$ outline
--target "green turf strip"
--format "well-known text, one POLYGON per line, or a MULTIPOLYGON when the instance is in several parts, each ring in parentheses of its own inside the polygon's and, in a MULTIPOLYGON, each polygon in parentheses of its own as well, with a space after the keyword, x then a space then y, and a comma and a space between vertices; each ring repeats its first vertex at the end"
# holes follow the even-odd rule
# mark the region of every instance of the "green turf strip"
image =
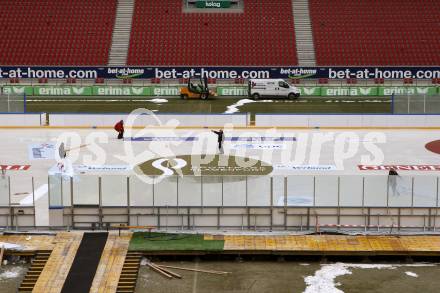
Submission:
POLYGON ((129 246, 129 250, 134 251, 223 251, 224 247, 224 240, 204 240, 202 234, 182 234, 146 232, 134 232, 129 246))

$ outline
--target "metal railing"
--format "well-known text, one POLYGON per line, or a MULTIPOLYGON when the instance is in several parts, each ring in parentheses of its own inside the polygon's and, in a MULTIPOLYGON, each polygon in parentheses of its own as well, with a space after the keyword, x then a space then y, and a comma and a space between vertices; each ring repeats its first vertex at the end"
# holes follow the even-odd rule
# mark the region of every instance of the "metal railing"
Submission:
POLYGON ((392 95, 392 113, 395 114, 440 114, 440 95, 425 95, 415 94, 411 95, 409 94, 407 95, 392 95))
POLYGON ((318 230, 322 227, 339 229, 348 227, 367 230, 382 228, 411 229, 413 228, 435 230, 438 206, 439 176, 404 176, 400 177, 376 176, 333 176, 329 175, 321 176, 227 176, 221 177, 169 176, 160 181, 154 177, 154 184, 147 183, 135 176, 115 176, 80 176, 73 178, 49 177, 49 202, 52 208, 63 208, 63 225, 78 227, 89 227, 92 222, 101 227, 117 223, 141 225, 154 225, 159 228, 190 229, 308 229, 318 230), (373 223, 373 218, 377 218, 379 223, 373 223))
POLYGON ((169 176, 159 182, 158 177, 154 178, 154 184, 147 183, 135 176, 91 176, 82 175, 73 177, 48 176, 48 187, 49 207, 33 204, 42 196, 40 192, 41 186, 35 186, 34 177, 24 178, 0 176, 0 226, 10 229, 35 228, 41 217, 46 217, 48 207, 50 228, 105 228, 122 223, 132 225, 151 225, 161 229, 196 230, 218 230, 227 229, 250 230, 290 230, 305 231, 342 230, 346 229, 379 232, 391 232, 407 230, 424 232, 439 230, 439 176, 403 176, 394 178, 387 176, 358 176, 354 175, 340 176, 329 175, 317 176, 231 176, 219 177, 169 176), (25 185, 30 191, 20 194, 25 185))

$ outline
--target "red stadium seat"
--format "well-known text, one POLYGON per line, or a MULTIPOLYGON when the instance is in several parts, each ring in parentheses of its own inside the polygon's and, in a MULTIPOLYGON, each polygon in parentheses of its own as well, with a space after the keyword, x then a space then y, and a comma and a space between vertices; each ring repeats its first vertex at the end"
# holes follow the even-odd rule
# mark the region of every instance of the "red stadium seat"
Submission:
POLYGON ((0 53, 0 64, 7 65, 107 65, 116 11, 117 0, 50 0, 28 1, 2 0, 0 7, 0 52, 8 52, 4 54, 0 53))
POLYGON ((297 57, 294 26, 291 0, 262 1, 258 0, 245 0, 243 13, 182 13, 182 0, 168 0, 163 2, 147 0, 136 0, 127 65, 205 65, 217 66, 228 65, 279 65, 298 65, 297 57))
POLYGON ((241 78, 235 78, 234 81, 235 84, 244 84, 245 83, 245 79, 241 78))
POLYGON ((309 3, 317 64, 322 66, 345 65, 433 65, 438 66, 440 62, 440 25, 439 27, 440 12, 438 0, 419 0, 405 1, 397 0, 375 1, 357 1, 335 0, 330 1, 310 0, 309 3))
POLYGON ((154 84, 160 84, 161 83, 161 79, 159 78, 153 78, 152 80, 151 78, 151 83, 154 84))

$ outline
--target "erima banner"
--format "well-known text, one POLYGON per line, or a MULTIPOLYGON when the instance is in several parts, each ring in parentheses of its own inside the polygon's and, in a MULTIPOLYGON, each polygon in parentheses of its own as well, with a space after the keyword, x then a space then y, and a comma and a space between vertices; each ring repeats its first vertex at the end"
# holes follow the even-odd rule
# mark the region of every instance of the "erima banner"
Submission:
MULTIPOLYGON (((47 85, 43 86, 11 85, 1 86, 1 91, 5 94, 35 96, 180 96, 180 86, 115 86, 98 85, 92 86, 75 86, 67 85, 53 86, 47 85)), ((380 86, 360 87, 362 86, 348 87, 333 86, 319 87, 311 87, 297 86, 302 96, 331 97, 361 97, 376 96, 409 95, 430 96, 439 95, 440 87, 428 86, 392 86, 386 87, 380 86)), ((245 86, 218 86, 215 90, 218 96, 248 96, 248 88, 245 86)))
MULTIPOLYGON (((432 96, 440 94, 438 91, 440 88, 432 86, 390 86, 386 87, 382 86, 367 86, 363 87, 359 86, 350 87, 330 86, 323 87, 303 86, 297 86, 300 91, 301 96, 317 96, 328 97, 343 96, 345 97, 350 96, 354 97, 359 96, 359 97, 378 96, 407 95, 421 95, 432 96)), ((248 88, 244 86, 220 86, 216 88, 218 96, 247 96, 248 92, 248 88)))
POLYGON ((229 79, 242 78, 246 79, 285 78, 297 79, 310 78, 347 79, 347 78, 368 79, 380 78, 389 79, 401 79, 405 78, 424 79, 440 78, 440 67, 298 67, 294 66, 272 67, 22 67, 0 66, 0 78, 35 78, 64 79, 68 78, 87 79, 103 78, 110 79, 141 78, 147 79, 151 78, 170 79, 174 79, 196 77, 204 77, 216 79, 229 79))

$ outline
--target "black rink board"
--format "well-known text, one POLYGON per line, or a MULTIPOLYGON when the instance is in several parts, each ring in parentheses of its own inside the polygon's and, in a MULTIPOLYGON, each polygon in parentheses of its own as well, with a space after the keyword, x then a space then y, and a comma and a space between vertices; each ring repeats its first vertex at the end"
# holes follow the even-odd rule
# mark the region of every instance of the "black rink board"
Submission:
POLYGON ((72 293, 89 292, 90 289, 105 245, 108 237, 108 233, 84 233, 83 237, 65 282, 61 291, 63 293, 72 293))

